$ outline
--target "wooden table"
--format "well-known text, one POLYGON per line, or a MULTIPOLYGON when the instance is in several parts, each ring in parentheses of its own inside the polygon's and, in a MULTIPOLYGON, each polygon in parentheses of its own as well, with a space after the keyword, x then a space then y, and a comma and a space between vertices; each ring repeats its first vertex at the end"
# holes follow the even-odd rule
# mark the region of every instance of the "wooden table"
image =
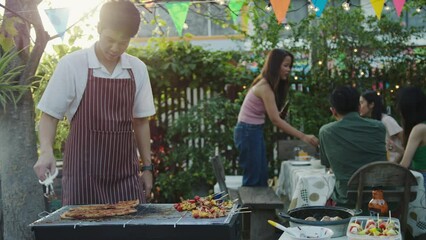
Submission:
MULTIPOLYGON (((268 224, 267 220, 275 220, 276 218, 275 209, 283 209, 283 203, 279 197, 275 193, 272 188, 268 187, 239 187, 239 193, 240 199, 243 207, 249 207, 252 212, 250 214, 249 224, 250 228, 250 240, 268 240, 277 239, 274 236, 275 230, 272 226, 268 224)), ((243 229, 247 225, 246 218, 243 218, 243 229)))

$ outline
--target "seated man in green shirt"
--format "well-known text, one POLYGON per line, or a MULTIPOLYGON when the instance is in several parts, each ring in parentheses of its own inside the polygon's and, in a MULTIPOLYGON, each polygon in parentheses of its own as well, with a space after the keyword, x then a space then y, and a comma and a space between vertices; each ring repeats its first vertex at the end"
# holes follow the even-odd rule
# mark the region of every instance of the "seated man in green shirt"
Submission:
POLYGON ((330 110, 337 121, 329 123, 321 127, 319 134, 320 145, 321 163, 327 167, 331 168, 335 175, 336 180, 336 184, 331 198, 335 201, 337 206, 347 207, 351 208, 355 207, 355 201, 347 198, 347 183, 354 172, 362 166, 369 163, 377 161, 387 161, 385 142, 386 128, 380 121, 360 117, 358 112, 359 104, 359 94, 356 89, 349 86, 343 86, 335 89, 332 93, 330 99, 331 106, 330 110))

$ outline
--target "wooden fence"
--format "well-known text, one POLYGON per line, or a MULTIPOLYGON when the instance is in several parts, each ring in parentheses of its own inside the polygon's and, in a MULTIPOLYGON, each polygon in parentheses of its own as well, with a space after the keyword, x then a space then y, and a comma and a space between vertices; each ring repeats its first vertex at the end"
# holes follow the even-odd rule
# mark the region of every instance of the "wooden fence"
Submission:
POLYGON ((209 87, 205 87, 203 88, 163 88, 158 91, 160 92, 154 93, 155 97, 155 102, 157 109, 157 125, 165 127, 170 126, 181 114, 186 112, 192 107, 196 105, 201 101, 208 99, 217 94, 218 93, 212 93, 209 87))

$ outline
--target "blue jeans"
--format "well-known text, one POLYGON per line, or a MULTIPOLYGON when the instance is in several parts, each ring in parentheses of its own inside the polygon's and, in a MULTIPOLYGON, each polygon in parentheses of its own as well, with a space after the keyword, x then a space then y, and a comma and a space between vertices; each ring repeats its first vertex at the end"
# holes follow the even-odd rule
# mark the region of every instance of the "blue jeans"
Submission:
POLYGON ((242 122, 238 122, 234 130, 234 142, 239 153, 239 164, 243 171, 243 186, 267 186, 268 174, 268 163, 266 157, 265 144, 264 139, 263 128, 263 124, 259 125, 248 124, 242 122))

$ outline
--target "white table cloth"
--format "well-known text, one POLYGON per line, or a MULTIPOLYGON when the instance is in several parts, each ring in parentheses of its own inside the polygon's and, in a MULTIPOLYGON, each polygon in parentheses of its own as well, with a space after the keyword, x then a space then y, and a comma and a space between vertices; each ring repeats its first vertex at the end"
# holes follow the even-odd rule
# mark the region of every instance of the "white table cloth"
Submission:
POLYGON ((411 171, 416 178, 418 185, 414 187, 417 188, 417 195, 415 200, 409 203, 408 210, 407 224, 410 231, 414 237, 426 233, 426 201, 425 188, 423 179, 423 175, 420 173, 415 171, 411 171))
POLYGON ((281 165, 281 169, 278 181, 278 185, 276 191, 278 195, 286 195, 290 201, 290 204, 288 210, 298 207, 311 206, 324 206, 331 195, 335 184, 335 179, 333 174, 328 174, 324 167, 320 168, 315 168, 310 165, 299 165, 301 161, 297 162, 293 161, 283 161, 281 165))

